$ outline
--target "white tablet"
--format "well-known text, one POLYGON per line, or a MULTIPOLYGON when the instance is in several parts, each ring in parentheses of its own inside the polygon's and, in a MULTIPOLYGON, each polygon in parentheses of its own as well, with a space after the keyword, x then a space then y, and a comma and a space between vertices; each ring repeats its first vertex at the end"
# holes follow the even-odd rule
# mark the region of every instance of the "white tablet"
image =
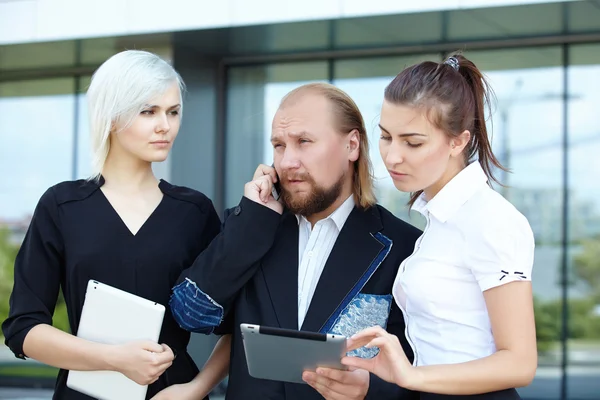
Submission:
POLYGON ((297 383, 307 383, 302 380, 302 373, 306 370, 314 371, 318 367, 325 367, 345 370, 346 366, 341 363, 341 358, 346 354, 346 337, 340 335, 326 334, 261 326, 248 324, 240 324, 249 374, 255 378, 297 383))
MULTIPOLYGON (((147 340, 158 342, 166 307, 160 304, 93 280, 89 280, 77 336, 90 341, 108 344, 121 344, 132 341, 141 340, 147 340)), ((109 371, 68 371, 67 387, 101 400, 115 400, 119 399, 144 400, 147 392, 147 386, 138 384, 119 372, 109 371)))

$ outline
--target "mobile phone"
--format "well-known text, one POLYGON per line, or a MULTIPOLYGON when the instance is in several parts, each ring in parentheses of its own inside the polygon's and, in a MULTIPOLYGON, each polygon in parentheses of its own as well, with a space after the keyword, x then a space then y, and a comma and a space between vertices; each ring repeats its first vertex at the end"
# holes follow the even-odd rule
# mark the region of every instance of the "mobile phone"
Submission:
MULTIPOLYGON (((279 199, 281 192, 280 181, 279 177, 276 171, 277 178, 277 182, 274 183, 272 191, 272 194, 275 200, 279 200, 279 199)), ((273 163, 271 167, 275 168, 273 163)))

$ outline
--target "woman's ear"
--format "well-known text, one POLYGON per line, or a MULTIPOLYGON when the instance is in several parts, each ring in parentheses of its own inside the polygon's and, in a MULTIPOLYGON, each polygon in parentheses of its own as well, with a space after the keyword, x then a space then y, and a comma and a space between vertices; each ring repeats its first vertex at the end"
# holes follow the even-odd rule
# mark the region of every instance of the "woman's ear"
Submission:
POLYGON ((471 134, 469 130, 464 130, 459 136, 454 137, 450 140, 451 148, 451 156, 456 157, 460 155, 469 143, 471 139, 471 134))

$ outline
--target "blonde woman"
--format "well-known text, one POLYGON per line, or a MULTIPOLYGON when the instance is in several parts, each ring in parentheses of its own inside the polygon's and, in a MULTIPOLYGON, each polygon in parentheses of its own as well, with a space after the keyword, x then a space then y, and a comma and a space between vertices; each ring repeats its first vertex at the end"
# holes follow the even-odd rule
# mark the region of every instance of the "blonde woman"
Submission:
POLYGON ((190 382, 199 371, 186 350, 191 334, 178 326, 168 310, 165 316, 159 343, 143 342, 109 345, 90 342, 52 327, 52 316, 60 289, 66 301, 71 332, 77 331, 88 280, 94 279, 165 305, 179 276, 220 231, 220 221, 210 200, 201 193, 188 188, 175 186, 154 176, 151 165, 166 159, 178 134, 181 120, 183 82, 175 70, 156 55, 141 51, 125 51, 111 57, 94 74, 88 93, 93 152, 93 176, 86 180, 62 182, 50 188, 42 195, 15 263, 14 287, 10 301, 10 315, 1 327, 8 345, 18 358, 32 358, 60 369, 53 398, 64 400, 90 399, 89 397, 66 387, 68 370, 117 370, 141 385, 149 384, 148 397, 171 385, 190 382))

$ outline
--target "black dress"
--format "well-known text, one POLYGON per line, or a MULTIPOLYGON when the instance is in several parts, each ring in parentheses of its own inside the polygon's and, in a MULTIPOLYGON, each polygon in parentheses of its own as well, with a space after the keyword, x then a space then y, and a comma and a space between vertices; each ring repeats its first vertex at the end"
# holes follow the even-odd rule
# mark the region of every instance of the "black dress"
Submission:
MULTIPOLYGON (((15 284, 10 300, 10 313, 2 328, 7 344, 17 357, 24 358, 23 341, 30 329, 39 324, 50 324, 60 288, 64 293, 72 333, 77 332, 88 280, 93 279, 165 305, 166 311, 159 343, 165 343, 173 349, 177 356, 172 365, 148 390, 148 398, 167 386, 190 381, 198 372, 198 368, 186 351, 191 333, 180 328, 174 320, 168 305, 171 291, 182 271, 191 265, 197 256, 220 231, 221 223, 211 201, 201 193, 188 188, 174 186, 161 179, 159 186, 164 196, 158 206, 134 236, 125 225, 100 189, 104 182, 102 178, 98 183, 82 180, 61 183, 48 189, 38 203, 29 228, 15 262, 15 284)), ((60 369, 53 399, 80 400, 91 398, 66 387, 67 371, 60 369)))

